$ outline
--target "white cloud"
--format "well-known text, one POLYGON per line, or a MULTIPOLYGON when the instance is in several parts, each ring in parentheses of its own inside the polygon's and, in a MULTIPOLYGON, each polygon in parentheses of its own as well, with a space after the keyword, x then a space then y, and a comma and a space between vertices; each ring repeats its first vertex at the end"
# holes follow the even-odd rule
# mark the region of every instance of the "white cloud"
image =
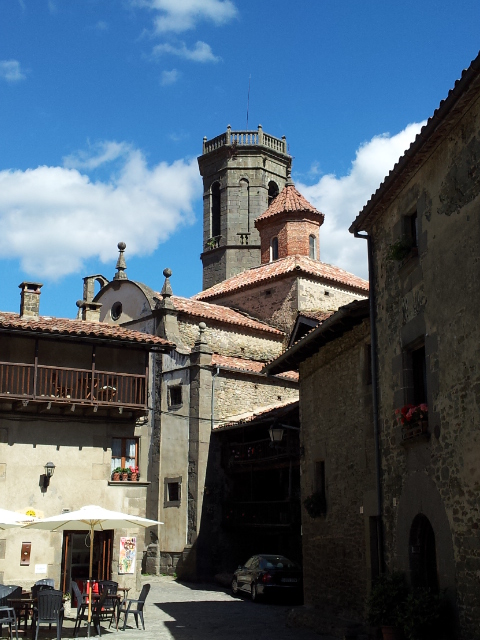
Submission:
POLYGON ((178 160, 171 164, 161 163, 149 169, 142 153, 124 143, 105 142, 95 147, 97 154, 89 161, 85 154, 69 157, 67 164, 97 168, 101 161, 123 158, 120 170, 108 181, 92 181, 89 176, 75 168, 42 166, 35 169, 0 171, 0 253, 3 258, 20 259, 23 270, 32 276, 53 279, 82 270, 84 260, 95 258, 107 261, 115 259, 117 238, 123 238, 128 246, 129 255, 148 255, 181 226, 193 222, 192 202, 201 194, 201 183, 196 160, 178 160))
POLYGON ((12 59, 13 60, 4 60, 0 61, 0 78, 2 78, 9 82, 17 82, 26 78, 25 74, 21 68, 20 62, 12 59))
POLYGON ((160 82, 162 86, 165 86, 170 85, 176 83, 180 76, 180 75, 177 69, 171 69, 173 70, 169 71, 164 70, 162 73, 160 82))
POLYGON ((154 21, 156 33, 174 32, 178 33, 194 29, 199 21, 210 21, 217 25, 221 25, 235 18, 237 14, 237 10, 232 0, 131 0, 131 5, 146 7, 159 12, 154 21))
POLYGON ((358 149, 350 171, 347 175, 339 177, 331 174, 322 176, 316 184, 309 186, 297 183, 298 190, 319 210, 325 214, 325 221, 320 231, 320 259, 324 262, 337 265, 367 279, 368 273, 366 255, 366 242, 355 238, 348 232, 349 226, 409 145, 425 123, 409 124, 404 130, 393 136, 387 134, 376 136, 358 149))
POLYGON ((175 55, 182 58, 196 62, 204 63, 209 62, 217 62, 221 59, 214 55, 210 46, 206 43, 198 40, 193 49, 188 49, 186 45, 182 42, 177 46, 167 43, 156 45, 153 49, 152 54, 155 58, 165 54, 175 55))
POLYGON ((63 157, 63 163, 66 168, 71 168, 93 170, 106 163, 111 162, 120 158, 124 158, 133 151, 132 146, 124 142, 118 143, 115 141, 103 141, 89 146, 89 152, 82 150, 69 156, 63 157))

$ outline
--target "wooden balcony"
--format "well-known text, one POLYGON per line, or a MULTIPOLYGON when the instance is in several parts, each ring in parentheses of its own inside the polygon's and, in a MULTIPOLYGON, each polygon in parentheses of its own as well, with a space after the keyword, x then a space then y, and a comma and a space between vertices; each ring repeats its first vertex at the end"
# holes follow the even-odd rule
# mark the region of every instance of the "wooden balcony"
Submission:
POLYGON ((117 408, 116 413, 122 413, 124 408, 144 412, 147 407, 147 374, 139 375, 124 373, 102 371, 94 369, 80 369, 29 364, 0 362, 0 404, 12 403, 13 408, 27 407, 30 403, 34 406, 48 404, 48 409, 54 406, 70 405, 70 412, 74 406, 90 408, 97 412, 99 408, 117 408))

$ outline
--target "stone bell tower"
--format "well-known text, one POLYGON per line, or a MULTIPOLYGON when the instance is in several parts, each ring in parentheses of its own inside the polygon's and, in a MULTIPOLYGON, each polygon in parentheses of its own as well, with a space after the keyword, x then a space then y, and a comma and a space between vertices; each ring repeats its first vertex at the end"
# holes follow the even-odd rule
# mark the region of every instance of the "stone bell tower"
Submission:
POLYGON ((234 275, 261 263, 260 235, 254 225, 255 219, 264 212, 272 201, 284 188, 291 165, 292 158, 287 152, 286 137, 277 138, 265 133, 260 124, 257 131, 233 131, 229 125, 226 132, 210 140, 203 139, 203 153, 198 159, 200 173, 203 179, 204 191, 203 248, 201 256, 203 267, 203 289, 208 288, 234 275))

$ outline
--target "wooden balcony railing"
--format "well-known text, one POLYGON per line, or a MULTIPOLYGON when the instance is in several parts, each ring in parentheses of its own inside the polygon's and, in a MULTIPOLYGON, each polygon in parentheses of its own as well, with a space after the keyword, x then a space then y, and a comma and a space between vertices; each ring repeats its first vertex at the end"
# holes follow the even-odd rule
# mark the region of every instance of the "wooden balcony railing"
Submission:
POLYGON ((145 408, 147 396, 146 391, 146 375, 141 375, 93 370, 78 369, 40 365, 0 362, 0 398, 37 400, 90 405, 125 406, 145 408))

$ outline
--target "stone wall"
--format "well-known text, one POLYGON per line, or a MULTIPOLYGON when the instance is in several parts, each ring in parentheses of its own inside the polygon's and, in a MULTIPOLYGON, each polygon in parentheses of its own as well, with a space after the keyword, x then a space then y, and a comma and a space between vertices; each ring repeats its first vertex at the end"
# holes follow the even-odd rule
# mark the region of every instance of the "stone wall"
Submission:
POLYGON ((480 486, 480 372, 478 356, 480 342, 478 280, 478 248, 480 244, 480 174, 477 169, 480 157, 480 103, 478 99, 432 153, 372 227, 376 284, 376 303, 380 381, 380 406, 386 557, 388 567, 410 570, 409 537, 413 520, 419 512, 428 518, 434 531, 439 588, 448 588, 448 596, 457 604, 462 638, 480 638, 480 606, 479 591, 480 559, 478 493, 480 486), (425 346, 427 400, 429 409, 428 434, 402 443, 402 433, 394 411, 411 400, 412 384, 408 362, 412 349, 419 344, 425 346), (416 211, 418 220, 418 248, 401 261, 388 260, 389 248, 404 234, 406 218, 416 211))
POLYGON ((221 370, 220 376, 215 380, 215 422, 248 413, 266 407, 285 402, 298 400, 298 385, 297 381, 283 380, 279 378, 269 377, 251 374, 245 374, 221 370))
MULTIPOLYGON (((228 356, 240 357, 263 361, 268 361, 280 355, 282 348, 282 336, 272 334, 248 331, 237 325, 221 325, 207 321, 207 328, 205 332, 205 337, 210 347, 216 352, 228 356)), ((198 322, 189 322, 187 318, 180 318, 179 325, 180 336, 185 345, 192 347, 199 334, 198 322)))
POLYGON ((316 238, 316 254, 318 257, 319 227, 319 223, 306 220, 288 220, 282 219, 276 224, 267 225, 262 229, 261 238, 261 258, 262 264, 270 262, 270 249, 271 241, 274 237, 278 237, 278 257, 279 259, 292 255, 302 255, 308 257, 310 256, 310 243, 309 236, 312 235, 316 238))
POLYGON ((329 283, 323 283, 316 280, 304 277, 299 279, 298 288, 298 307, 299 311, 317 310, 322 311, 332 311, 355 300, 362 299, 368 296, 358 294, 344 290, 339 287, 333 286, 329 283))
POLYGON ((323 461, 325 466, 326 515, 313 518, 302 508, 305 605, 357 622, 363 620, 365 601, 371 577, 370 541, 369 536, 371 517, 376 516, 374 449, 371 389, 367 376, 368 344, 370 340, 369 321, 365 322, 324 347, 300 366, 300 399, 301 443, 305 449, 305 456, 301 463, 302 500, 317 490, 315 475, 316 464, 323 461))

